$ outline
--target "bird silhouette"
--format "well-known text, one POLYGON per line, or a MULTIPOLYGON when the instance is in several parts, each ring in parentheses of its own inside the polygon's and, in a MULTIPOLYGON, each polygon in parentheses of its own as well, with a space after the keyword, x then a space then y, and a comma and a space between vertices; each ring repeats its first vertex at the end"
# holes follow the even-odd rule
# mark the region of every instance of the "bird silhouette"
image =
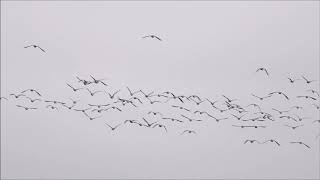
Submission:
POLYGON ((38 98, 34 99, 33 99, 29 97, 25 96, 26 98, 30 100, 31 103, 38 101, 40 101, 42 100, 38 98))
POLYGON ((276 95, 274 94, 283 95, 288 101, 289 99, 289 98, 285 93, 278 91, 274 92, 269 93, 269 95, 276 95))
POLYGON ((257 72, 261 71, 265 72, 268 77, 269 75, 269 74, 266 68, 260 67, 262 68, 259 68, 255 71, 257 72))
POLYGON ((159 124, 155 124, 151 127, 153 128, 157 127, 162 128, 164 128, 166 132, 168 131, 165 125, 159 124))
POLYGON ((264 144, 269 142, 276 143, 279 147, 280 145, 280 143, 273 139, 269 139, 271 140, 268 140, 261 143, 264 144))
POLYGON ((160 41, 162 41, 162 39, 155 35, 147 35, 142 37, 143 38, 149 38, 156 39, 160 41))
POLYGON ((136 91, 132 91, 128 88, 130 87, 126 87, 126 88, 128 91, 130 95, 131 96, 132 96, 142 91, 140 90, 136 91))
POLYGON ((28 109, 34 110, 38 108, 33 107, 27 107, 20 105, 15 105, 18 107, 22 108, 26 110, 30 110, 28 109))
POLYGON ((39 46, 37 45, 30 45, 28 46, 23 47, 26 48, 31 48, 29 47, 37 48, 44 52, 45 52, 45 50, 39 46))
POLYGON ((183 121, 175 118, 164 117, 161 119, 170 120, 173 122, 178 122, 183 123, 183 121))
POLYGON ((293 79, 289 77, 286 78, 288 79, 290 83, 294 83, 296 81, 302 80, 300 79, 293 79))
POLYGON ((272 96, 270 95, 262 97, 260 97, 254 94, 251 94, 252 96, 257 98, 262 101, 263 100, 270 97, 272 96))
POLYGON ((10 96, 14 96, 16 99, 20 97, 27 96, 23 94, 17 94, 17 95, 12 93, 11 95, 10 93, 10 96))
POLYGON ((293 130, 297 129, 296 128, 304 126, 305 125, 299 125, 295 126, 285 125, 287 127, 291 128, 293 130))
POLYGON ((39 97, 40 96, 42 95, 37 91, 34 89, 28 89, 23 91, 20 93, 24 93, 29 91, 32 92, 36 93, 39 97))
POLYGON ((255 140, 249 139, 251 140, 248 139, 244 141, 244 145, 245 144, 249 142, 252 143, 256 143, 260 144, 262 143, 257 140, 255 140))
POLYGON ((197 121, 199 122, 203 120, 197 119, 193 119, 181 114, 181 116, 189 120, 190 122, 197 121))
POLYGON ((180 134, 182 135, 186 133, 190 134, 194 133, 192 134, 198 134, 193 130, 185 130, 180 134))
POLYGON ((317 80, 308 80, 306 77, 302 76, 302 78, 307 82, 305 83, 309 84, 316 81, 317 80))
POLYGON ((298 144, 303 145, 308 148, 312 148, 310 146, 300 141, 296 141, 294 142, 289 142, 292 144, 298 144))
POLYGON ((121 124, 119 124, 113 127, 106 123, 106 124, 111 130, 112 131, 116 130, 121 124))
POLYGON ((318 100, 316 98, 309 96, 297 96, 297 98, 305 98, 305 99, 318 100))
POLYGON ((308 89, 307 92, 310 92, 317 95, 319 98, 320 96, 318 91, 312 89, 308 89))
POLYGON ((106 86, 109 86, 107 84, 102 81, 106 79, 96 79, 91 75, 89 76, 93 79, 93 83, 97 84, 100 83, 106 86))
POLYGON ((85 88, 74 88, 74 87, 67 83, 67 87, 68 86, 75 92, 83 89, 85 88))
POLYGON ((149 127, 150 127, 154 124, 158 122, 149 123, 145 118, 142 118, 145 123, 146 121, 146 126, 149 127))
POLYGON ((86 90, 91 94, 89 95, 93 96, 98 93, 102 92, 104 91, 91 91, 90 89, 86 88, 86 90))

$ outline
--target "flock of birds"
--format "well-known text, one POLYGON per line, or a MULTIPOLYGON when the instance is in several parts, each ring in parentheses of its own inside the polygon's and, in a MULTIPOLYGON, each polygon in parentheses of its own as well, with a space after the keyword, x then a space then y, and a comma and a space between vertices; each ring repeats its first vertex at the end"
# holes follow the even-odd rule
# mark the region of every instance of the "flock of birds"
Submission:
MULTIPOLYGON (((34 111, 43 108, 53 111, 58 111, 62 109, 83 114, 84 118, 91 120, 102 118, 105 114, 111 111, 119 113, 123 113, 130 108, 135 108, 134 110, 139 111, 139 107, 146 105, 154 107, 158 104, 165 105, 170 112, 177 111, 176 116, 168 115, 164 112, 150 110, 144 117, 139 118, 125 119, 121 122, 114 124, 105 123, 106 127, 113 131, 124 125, 137 126, 145 128, 158 128, 166 132, 171 131, 168 127, 169 122, 175 125, 183 123, 200 123, 204 121, 214 121, 218 123, 222 121, 229 121, 236 122, 231 127, 240 128, 252 128, 256 129, 263 128, 267 128, 267 125, 261 123, 267 122, 286 121, 282 126, 295 130, 304 126, 320 124, 320 119, 314 119, 308 120, 310 117, 299 116, 297 112, 302 112, 306 109, 312 109, 316 114, 320 112, 320 106, 319 102, 320 98, 319 91, 308 87, 309 84, 317 83, 318 80, 311 80, 302 75, 301 78, 287 78, 287 83, 291 84, 295 84, 300 81, 302 85, 306 86, 305 93, 294 96, 290 96, 284 92, 280 91, 271 92, 261 96, 254 94, 249 95, 256 100, 249 104, 241 105, 239 100, 221 94, 221 99, 215 100, 196 94, 189 95, 176 93, 171 91, 157 92, 147 92, 141 89, 136 90, 126 87, 124 89, 106 90, 106 87, 110 87, 109 83, 105 83, 105 79, 99 79, 90 75, 90 79, 76 77, 74 84, 68 83, 64 84, 76 97, 79 93, 86 94, 91 97, 107 98, 106 103, 100 104, 95 104, 84 102, 78 99, 70 99, 62 101, 46 99, 40 91, 35 89, 30 88, 17 93, 12 93, 5 97, 0 98, 1 102, 15 100, 19 102, 15 104, 17 108, 27 111, 34 111), (270 98, 276 98, 278 102, 285 101, 289 101, 295 98, 302 99, 308 106, 295 105, 281 110, 276 108, 264 109, 260 104, 270 98), (202 110, 202 108, 210 109, 208 111, 202 110), (25 101, 29 101, 28 105, 25 101)), ((243 144, 254 143, 261 144, 272 143, 280 147, 280 141, 273 139, 260 140, 254 139, 245 139, 243 144)), ((182 135, 199 133, 192 129, 185 129, 177 133, 182 135)), ((267 76, 271 75, 265 67, 257 68, 256 73, 263 73, 267 76)), ((291 141, 290 144, 297 144, 308 148, 312 147, 306 143, 301 141, 291 141)), ((47 52, 38 45, 31 45, 24 48, 37 48, 43 52, 47 52)), ((150 38, 162 41, 162 39, 154 35, 149 35, 142 38, 150 38)), ((320 133, 317 137, 320 137, 320 133)))

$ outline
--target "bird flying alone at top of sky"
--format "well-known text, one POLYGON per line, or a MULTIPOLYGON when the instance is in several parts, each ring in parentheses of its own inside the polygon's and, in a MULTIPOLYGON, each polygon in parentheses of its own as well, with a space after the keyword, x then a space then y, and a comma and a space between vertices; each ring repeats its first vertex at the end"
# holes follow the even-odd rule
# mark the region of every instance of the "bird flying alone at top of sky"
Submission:
POLYGON ((23 47, 26 48, 31 48, 29 47, 37 48, 44 52, 45 52, 45 50, 39 46, 37 45, 30 45, 28 46, 23 47))
POLYGON ((154 38, 160 41, 162 41, 162 39, 155 35, 148 35, 141 37, 144 38, 150 38, 154 39, 154 38))
POLYGON ((256 71, 256 72, 263 71, 267 74, 266 75, 270 76, 269 75, 269 74, 266 68, 260 67, 262 68, 258 68, 256 71))

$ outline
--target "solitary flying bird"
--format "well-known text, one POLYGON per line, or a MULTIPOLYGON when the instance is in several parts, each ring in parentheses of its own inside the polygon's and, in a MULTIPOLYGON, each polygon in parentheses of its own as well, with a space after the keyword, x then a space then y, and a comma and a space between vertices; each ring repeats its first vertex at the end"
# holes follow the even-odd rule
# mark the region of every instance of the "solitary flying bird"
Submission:
POLYGON ((259 67, 256 71, 256 72, 263 71, 269 76, 269 74, 266 68, 261 67, 260 69, 259 67))
POLYGON ((141 38, 155 38, 159 40, 160 41, 162 41, 162 39, 155 35, 148 35, 141 38))
POLYGON ((30 48, 28 47, 38 48, 42 51, 44 52, 46 51, 39 46, 37 45, 30 45, 28 46, 23 47, 26 48, 30 48))

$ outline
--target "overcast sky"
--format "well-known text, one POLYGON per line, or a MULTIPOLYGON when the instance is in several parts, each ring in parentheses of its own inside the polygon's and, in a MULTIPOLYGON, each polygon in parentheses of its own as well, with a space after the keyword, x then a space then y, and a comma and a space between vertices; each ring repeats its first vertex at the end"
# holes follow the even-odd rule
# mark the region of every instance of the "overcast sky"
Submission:
POLYGON ((296 99, 296 95, 313 95, 305 90, 312 89, 319 91, 319 81, 307 85, 302 79, 291 85, 286 77, 299 78, 303 75, 312 80, 319 80, 319 1, 249 2, 245 1, 179 2, 110 2, 104 1, 48 2, 15 2, 1 1, 1 96, 8 97, 9 101, 1 100, 1 178, 8 178, 156 178, 261 178, 314 179, 320 177, 319 152, 319 123, 311 123, 319 118, 319 112, 311 104, 319 104, 319 97, 317 101, 296 99), (69 97, 80 100, 79 108, 84 108, 87 103, 110 103, 110 99, 101 94, 92 98, 86 91, 73 93, 66 83, 79 87, 76 76, 90 80, 90 75, 99 78, 105 78, 109 86, 89 86, 93 89, 111 92, 121 89, 119 96, 128 96, 125 87, 159 93, 167 90, 184 95, 198 94, 202 97, 223 102, 222 94, 237 99, 237 103, 245 106, 251 103, 259 103, 263 108, 278 118, 279 114, 270 108, 286 110, 295 105, 303 106, 304 110, 289 112, 309 119, 297 123, 277 118, 274 122, 259 123, 267 128, 237 128, 231 126, 241 124, 227 112, 223 114, 216 112, 207 103, 198 107, 189 103, 186 108, 205 110, 219 117, 229 117, 227 121, 216 122, 204 116, 191 115, 195 118, 202 118, 204 122, 173 123, 146 114, 150 110, 159 111, 168 116, 180 117, 181 111, 174 109, 166 104, 146 105, 136 108, 123 107, 123 112, 112 111, 104 113, 102 118, 90 121, 82 114, 59 107, 59 111, 49 111, 43 102, 31 103, 25 98, 16 99, 8 95, 30 88, 36 88, 42 95, 42 100, 58 100, 70 104, 69 97), (140 119, 145 116, 150 122, 157 121, 167 126, 168 134, 162 128, 146 128, 125 124, 113 132, 106 126, 106 122, 114 126, 128 119, 140 119), (251 93, 264 96, 273 91, 284 91, 290 98, 289 102, 280 96, 274 96, 260 103, 251 93), (269 140, 274 139, 281 143, 280 147, 274 144, 242 144, 247 139, 269 140), (45 53, 38 49, 23 47, 34 43, 45 49, 45 53), (186 129, 196 130, 196 135, 179 135, 186 129), (261 72, 255 72, 258 67, 267 67, 270 77, 261 72), (39 108, 28 111, 18 108, 17 104, 39 108), (310 149, 298 144, 290 144, 291 141, 302 141, 309 145, 310 149), (154 33, 164 41, 142 37, 154 33), (293 131, 284 124, 295 125, 305 124, 293 131))

